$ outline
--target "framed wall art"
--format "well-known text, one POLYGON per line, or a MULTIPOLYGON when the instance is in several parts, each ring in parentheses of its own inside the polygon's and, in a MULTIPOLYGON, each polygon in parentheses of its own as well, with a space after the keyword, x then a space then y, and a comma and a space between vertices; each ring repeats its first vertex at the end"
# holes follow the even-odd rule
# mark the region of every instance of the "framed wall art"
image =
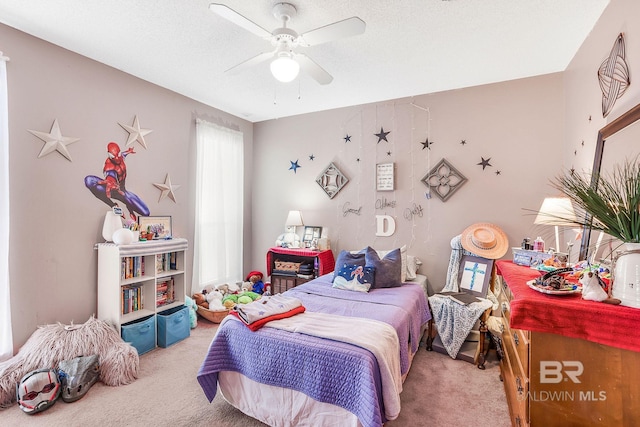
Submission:
POLYGON ((172 236, 172 216, 138 216, 138 222, 140 230, 141 231, 153 232, 155 235, 154 239, 163 239, 172 236))
POLYGON ((395 189, 394 184, 394 163, 382 163, 376 165, 376 191, 392 191, 395 189))
POLYGON ((493 266, 493 260, 479 257, 464 255, 459 268, 458 278, 459 276, 459 288, 460 292, 468 293, 480 298, 486 298, 487 293, 493 266))

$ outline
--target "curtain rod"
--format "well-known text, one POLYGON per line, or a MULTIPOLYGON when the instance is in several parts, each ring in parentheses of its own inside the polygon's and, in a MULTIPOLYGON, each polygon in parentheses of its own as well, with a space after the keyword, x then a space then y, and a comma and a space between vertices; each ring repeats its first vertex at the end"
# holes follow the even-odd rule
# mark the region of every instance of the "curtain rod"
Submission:
POLYGON ((10 58, 6 56, 4 56, 2 51, 0 51, 0 60, 3 60, 8 62, 9 60, 10 62, 10 58))

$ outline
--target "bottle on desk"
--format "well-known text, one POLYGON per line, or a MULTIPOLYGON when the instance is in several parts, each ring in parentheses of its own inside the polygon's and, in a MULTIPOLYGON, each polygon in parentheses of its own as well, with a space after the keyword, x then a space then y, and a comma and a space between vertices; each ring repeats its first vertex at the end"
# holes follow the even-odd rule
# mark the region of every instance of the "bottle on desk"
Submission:
POLYGON ((540 252, 544 252, 545 243, 543 239, 539 236, 534 240, 533 246, 533 250, 536 251, 540 252))

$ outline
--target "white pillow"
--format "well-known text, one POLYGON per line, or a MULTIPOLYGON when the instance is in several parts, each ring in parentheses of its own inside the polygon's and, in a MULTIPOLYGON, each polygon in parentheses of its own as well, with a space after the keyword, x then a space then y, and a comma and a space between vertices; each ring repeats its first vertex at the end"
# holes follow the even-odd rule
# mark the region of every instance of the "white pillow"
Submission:
POLYGON ((407 280, 415 280, 417 277, 417 272, 419 268, 422 263, 417 257, 413 256, 407 255, 407 277, 406 275, 407 280))

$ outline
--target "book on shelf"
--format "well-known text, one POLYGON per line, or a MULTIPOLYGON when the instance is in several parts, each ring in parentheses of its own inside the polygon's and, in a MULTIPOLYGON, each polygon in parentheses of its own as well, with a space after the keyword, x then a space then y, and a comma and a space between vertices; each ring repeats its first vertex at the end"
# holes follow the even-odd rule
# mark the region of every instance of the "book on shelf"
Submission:
POLYGON ((174 282, 173 278, 172 278, 156 284, 156 307, 160 307, 167 304, 174 302, 175 300, 174 282))
POLYGON ((141 285, 134 285, 132 286, 123 286, 121 289, 121 314, 126 314, 143 309, 143 293, 141 285))
POLYGON ((144 275, 145 269, 145 262, 143 256, 136 256, 134 257, 123 257, 121 261, 121 279, 128 279, 136 277, 140 277, 144 275))
POLYGON ((474 302, 478 302, 481 300, 471 294, 464 292, 456 292, 448 291, 446 292, 440 292, 436 295, 444 296, 449 298, 453 301, 459 304, 464 305, 468 305, 474 302))

